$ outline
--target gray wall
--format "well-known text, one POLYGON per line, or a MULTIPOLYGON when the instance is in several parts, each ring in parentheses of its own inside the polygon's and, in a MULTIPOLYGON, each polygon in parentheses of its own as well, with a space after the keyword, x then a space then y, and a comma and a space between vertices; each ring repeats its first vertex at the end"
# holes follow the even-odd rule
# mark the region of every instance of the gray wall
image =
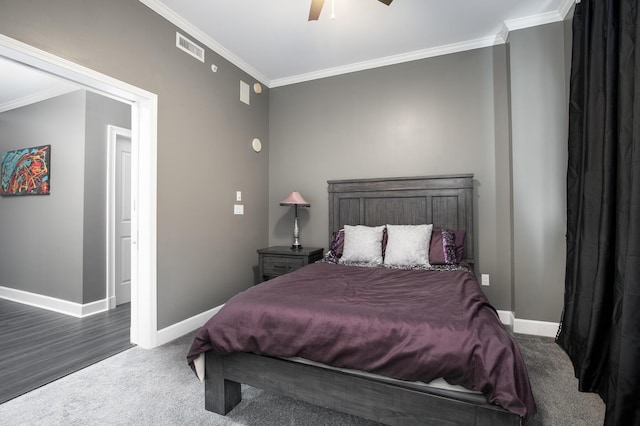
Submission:
POLYGON ((268 151, 269 147, 268 116, 269 89, 258 96, 252 93, 250 106, 239 101, 239 83, 241 79, 252 85, 255 80, 208 49, 204 65, 175 47, 176 27, 138 1, 126 0, 61 0, 54 2, 46 0, 2 0, 0 19, 0 33, 151 92, 158 95, 158 196, 157 217, 158 280, 157 294, 158 328, 163 328, 224 303, 229 297, 251 285, 256 275, 257 249, 268 244, 268 151), (233 216, 236 189, 242 191, 245 216, 233 216), (264 150, 258 155, 251 150, 250 143, 256 136, 263 141, 264 150), (211 73, 211 63, 218 65, 218 73, 211 73))
POLYGON ((300 213, 302 245, 327 247, 328 208, 326 181, 334 179, 462 173, 474 173, 476 185, 474 207, 476 215, 477 273, 490 274, 491 286, 482 288, 496 308, 516 312, 517 318, 555 322, 560 318, 564 280, 565 188, 567 106, 565 84, 566 49, 563 22, 532 29, 512 32, 508 44, 422 60, 272 89, 270 109, 270 244, 290 244, 293 212, 277 203, 291 191, 298 190, 312 205, 300 213))
POLYGON ((563 140, 553 113, 557 113, 559 122, 566 119, 566 89, 557 85, 566 70, 556 59, 565 46, 561 23, 512 33, 509 45, 474 50, 268 90, 253 98, 250 107, 238 102, 238 79, 253 83, 250 77, 207 49, 207 64, 202 64, 175 48, 175 27, 136 1, 62 0, 55 2, 43 1, 4 0, 0 20, 0 32, 159 95, 158 160, 158 323, 160 329, 220 304, 254 280, 255 249, 270 244, 291 244, 292 211, 277 204, 292 190, 299 190, 313 206, 300 212, 302 244, 327 247, 327 210, 326 179, 474 172, 476 182, 477 272, 491 274, 491 286, 484 290, 498 309, 517 310, 517 317, 558 322, 563 283, 558 274, 563 268, 564 252, 556 235, 565 235, 561 193, 564 187, 563 140), (243 190, 246 216, 231 215, 235 190, 243 190), (554 236, 524 235, 527 225, 549 225, 554 236), (248 144, 256 136, 265 143, 262 154, 253 154, 248 144), (541 212, 542 193, 550 188, 553 201, 541 212), (541 215, 531 222, 521 216, 530 210, 541 215), (532 164, 522 168, 517 162, 532 154, 532 164), (537 65, 525 58, 532 46, 537 65), (220 67, 216 75, 208 69, 212 61, 220 67), (522 268, 525 260, 535 266, 522 268))
POLYGON ((82 303, 83 253, 83 220, 85 113, 85 95, 82 90, 0 114, 0 151, 51 144, 50 195, 30 196, 0 197, 0 280, 0 286, 17 289, 78 303, 82 303))
POLYGON ((83 303, 104 299, 106 295, 106 232, 107 220, 106 216, 107 184, 107 158, 108 138, 107 127, 111 125, 131 129, 131 106, 91 92, 86 92, 85 142, 84 171, 84 193, 83 282, 83 303))
POLYGON ((106 180, 107 124, 130 128, 131 113, 128 105, 82 90, 0 114, 0 151, 47 144, 51 144, 51 195, 44 196, 0 197, 0 236, 0 286, 21 290, 79 303, 87 303, 106 298, 106 180))
POLYGON ((300 214, 302 245, 328 247, 328 215, 327 180, 335 179, 467 173, 474 173, 476 188, 475 208, 477 236, 477 272, 490 274, 492 281, 486 292, 498 309, 509 309, 512 289, 508 271, 509 246, 497 243, 505 229, 497 221, 509 211, 509 196, 499 192, 508 171, 495 163, 508 155, 508 120, 506 68, 506 45, 497 46, 395 65, 272 89, 270 109, 270 244, 287 244, 291 242, 292 210, 277 203, 294 189, 301 193, 312 206, 300 214))
POLYGON ((566 56, 569 52, 565 45, 571 42, 561 22, 514 32, 509 37, 510 50, 513 160, 514 291, 516 295, 514 310, 518 318, 538 319, 559 322, 563 304, 566 249, 566 181, 568 116, 567 85, 567 63, 566 56))

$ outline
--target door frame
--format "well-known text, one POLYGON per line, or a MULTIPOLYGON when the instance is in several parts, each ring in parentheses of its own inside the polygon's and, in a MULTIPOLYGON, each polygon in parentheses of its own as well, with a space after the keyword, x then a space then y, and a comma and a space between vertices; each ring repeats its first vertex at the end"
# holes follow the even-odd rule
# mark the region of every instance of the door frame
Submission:
POLYGON ((117 142, 118 137, 123 137, 131 139, 131 130, 113 125, 107 125, 107 198, 106 202, 107 210, 107 225, 106 230, 107 252, 107 262, 106 291, 108 307, 112 309, 116 307, 116 297, 115 280, 116 262, 115 249, 116 245, 115 238, 115 225, 116 215, 115 211, 116 203, 116 164, 117 160, 116 156, 117 142))
POLYGON ((132 145, 132 203, 131 316, 131 342, 144 348, 153 348, 157 346, 157 168, 157 95, 142 89, 44 51, 1 34, 0 35, 0 56, 10 59, 47 72, 83 86, 89 90, 131 105, 132 117, 131 139, 132 145))

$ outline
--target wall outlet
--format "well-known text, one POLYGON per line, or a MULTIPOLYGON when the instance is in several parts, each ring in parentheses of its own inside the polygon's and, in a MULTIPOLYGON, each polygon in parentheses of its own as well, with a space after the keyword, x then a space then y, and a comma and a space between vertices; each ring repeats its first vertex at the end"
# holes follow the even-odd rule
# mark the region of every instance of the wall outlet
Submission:
POLYGON ((234 215, 243 215, 244 213, 244 205, 240 204, 235 204, 234 207, 234 215))
POLYGON ((490 279, 489 274, 482 274, 481 277, 481 282, 482 286, 489 286, 490 284, 490 279))

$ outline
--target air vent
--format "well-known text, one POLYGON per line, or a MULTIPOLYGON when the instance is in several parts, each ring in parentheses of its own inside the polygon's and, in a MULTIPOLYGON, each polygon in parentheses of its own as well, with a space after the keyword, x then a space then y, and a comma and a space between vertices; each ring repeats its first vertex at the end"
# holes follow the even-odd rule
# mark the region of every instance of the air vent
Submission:
POLYGON ((205 61, 205 53, 204 49, 187 38, 183 35, 177 32, 176 35, 176 46, 185 52, 189 54, 204 63, 205 61))

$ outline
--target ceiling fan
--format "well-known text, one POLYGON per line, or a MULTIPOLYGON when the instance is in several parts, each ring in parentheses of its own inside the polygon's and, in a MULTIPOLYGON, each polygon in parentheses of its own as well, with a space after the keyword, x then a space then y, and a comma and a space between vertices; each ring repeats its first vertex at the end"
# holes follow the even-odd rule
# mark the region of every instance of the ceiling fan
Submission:
MULTIPOLYGON (((325 0, 311 0, 311 3, 309 16, 308 20, 310 21, 314 20, 318 20, 320 14, 325 0)), ((383 3, 388 6, 394 0, 377 0, 383 3)))

